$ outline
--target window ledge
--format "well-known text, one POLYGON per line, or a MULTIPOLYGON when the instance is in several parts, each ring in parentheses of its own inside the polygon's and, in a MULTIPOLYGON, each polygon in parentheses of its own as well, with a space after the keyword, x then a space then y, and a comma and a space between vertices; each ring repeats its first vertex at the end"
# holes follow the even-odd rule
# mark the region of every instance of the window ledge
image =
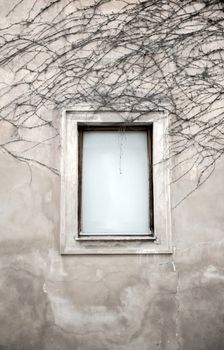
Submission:
POLYGON ((77 241, 132 241, 141 240, 139 241, 146 240, 155 241, 157 238, 153 236, 145 235, 134 235, 130 236, 126 235, 116 235, 110 236, 101 234, 99 235, 95 234, 90 236, 86 235, 85 236, 80 233, 79 237, 75 237, 74 235, 74 239, 77 241))

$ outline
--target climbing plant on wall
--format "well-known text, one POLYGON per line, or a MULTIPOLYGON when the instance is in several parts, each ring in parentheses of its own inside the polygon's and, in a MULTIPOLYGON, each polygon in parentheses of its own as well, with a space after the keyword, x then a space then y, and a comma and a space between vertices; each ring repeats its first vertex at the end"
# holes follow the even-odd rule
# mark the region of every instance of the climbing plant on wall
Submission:
POLYGON ((38 149, 41 143, 54 142, 58 135, 58 125, 52 117, 52 111, 60 111, 64 107, 72 107, 80 103, 87 103, 95 109, 107 108, 112 110, 123 109, 128 111, 139 110, 139 120, 145 111, 164 111, 169 115, 170 123, 168 132, 171 137, 170 148, 170 156, 177 159, 172 167, 181 169, 173 180, 175 182, 196 168, 198 176, 194 189, 203 184, 213 171, 217 160, 224 154, 224 10, 223 1, 213 0, 189 0, 179 1, 175 0, 147 1, 129 0, 123 1, 101 0, 19 0, 7 2, 0 0, 6 16, 0 25, 0 125, 8 125, 11 129, 10 137, 4 139, 0 145, 2 150, 20 161, 41 164, 57 174, 57 169, 38 159, 37 154, 29 155, 30 150, 38 149), (39 134, 39 139, 34 141, 31 136, 34 132, 39 134), (23 142, 23 149, 19 146, 23 142))

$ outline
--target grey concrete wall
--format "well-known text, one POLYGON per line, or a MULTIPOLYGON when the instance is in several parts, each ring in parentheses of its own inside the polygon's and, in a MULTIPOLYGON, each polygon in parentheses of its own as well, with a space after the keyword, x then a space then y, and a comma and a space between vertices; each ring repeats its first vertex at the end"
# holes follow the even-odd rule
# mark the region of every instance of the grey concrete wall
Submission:
MULTIPOLYGON (((1 154, 0 168, 1 188, 1 213, 0 230, 1 234, 0 341, 1 349, 43 349, 84 350, 129 349, 133 350, 176 349, 192 350, 196 349, 223 350, 223 302, 224 284, 223 255, 223 199, 224 193, 223 182, 224 162, 219 163, 215 172, 205 185, 199 189, 173 211, 173 239, 174 252, 173 256, 60 256, 59 251, 59 178, 40 167, 32 167, 32 181, 28 166, 11 158, 7 155, 1 154)), ((175 189, 176 193, 186 184, 180 182, 175 189)))
MULTIPOLYGON (((16 159, 2 149, 0 155, 0 342, 0 350, 176 350, 224 350, 224 256, 223 252, 224 210, 224 161, 222 157, 216 164, 216 169, 207 181, 172 211, 173 255, 95 256, 60 256, 59 251, 59 233, 60 177, 37 163, 16 159)), ((33 149, 31 156, 54 167, 59 169, 60 147, 58 137, 52 141, 46 142, 33 149)), ((174 203, 197 181, 197 168, 171 187, 172 199, 174 203)), ((38 132, 34 129, 21 135, 36 143, 41 137, 50 138, 53 131, 45 129, 38 132)), ((8 123, 1 123, 0 143, 13 138, 16 132, 15 128, 8 123)), ((61 111, 56 109, 47 111, 49 118, 58 126, 61 111)), ((9 81, 12 67, 1 67, 2 79, 9 81)), ((20 154, 27 151, 18 143, 13 149, 20 154)), ((0 7, 4 16, 8 2, 0 1, 0 7)))

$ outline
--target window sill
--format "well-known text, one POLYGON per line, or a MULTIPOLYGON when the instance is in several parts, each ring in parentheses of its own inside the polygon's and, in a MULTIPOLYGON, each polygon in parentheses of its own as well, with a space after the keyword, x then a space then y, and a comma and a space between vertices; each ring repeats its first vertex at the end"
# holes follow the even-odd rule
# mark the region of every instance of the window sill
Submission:
POLYGON ((123 236, 125 235, 115 235, 111 236, 100 234, 97 235, 97 234, 89 236, 85 234, 86 235, 81 235, 81 233, 79 237, 75 237, 73 238, 77 241, 140 241, 144 240, 149 241, 155 241, 157 238, 155 236, 143 235, 134 235, 134 234, 130 236, 129 235, 123 236))

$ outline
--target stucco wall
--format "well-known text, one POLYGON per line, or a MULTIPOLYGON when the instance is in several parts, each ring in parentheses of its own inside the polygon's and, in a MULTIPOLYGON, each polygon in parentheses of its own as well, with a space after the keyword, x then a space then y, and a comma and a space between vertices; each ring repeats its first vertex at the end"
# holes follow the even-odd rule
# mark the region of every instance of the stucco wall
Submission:
MULTIPOLYGON (((0 349, 5 350, 160 350, 222 350, 224 346, 223 332, 224 328, 224 257, 223 253, 224 209, 224 188, 223 184, 224 164, 223 158, 216 162, 216 169, 206 182, 181 203, 172 213, 173 255, 95 256, 60 256, 59 251, 60 177, 36 162, 20 160, 1 149, 0 158, 0 270, 0 349)), ((28 155, 59 170, 60 146, 58 137, 27 151, 27 145, 18 144, 12 149, 20 154, 28 155)), ((171 186, 172 202, 176 203, 197 182, 198 176, 196 167, 186 176, 171 186)), ((51 139, 52 130, 44 129, 20 130, 23 137, 37 143, 41 138, 51 139)), ((16 130, 13 126, 6 122, 1 124, 0 144, 15 136, 16 130)), ((54 108, 44 112, 57 128, 59 125, 61 109, 54 108)), ((2 67, 1 73, 6 82, 10 79, 11 67, 2 67)), ((0 1, 0 7, 4 18, 5 9, 11 2, 0 1)))
MULTIPOLYGON (((0 341, 2 349, 82 349, 86 350, 125 349, 187 349, 214 349, 221 350, 223 346, 223 301, 224 283, 223 260, 223 198, 224 194, 223 183, 224 163, 220 161, 215 172, 203 187, 199 189, 173 211, 173 238, 174 254, 170 256, 63 256, 59 255, 59 177, 53 175, 43 168, 32 166, 32 181, 28 166, 11 158, 7 155, 1 154, 1 220, 0 224, 1 240, 1 256, 0 341)), ((175 190, 179 192, 185 184, 180 182, 175 190)), ((55 158, 54 151, 48 156, 55 158)))

